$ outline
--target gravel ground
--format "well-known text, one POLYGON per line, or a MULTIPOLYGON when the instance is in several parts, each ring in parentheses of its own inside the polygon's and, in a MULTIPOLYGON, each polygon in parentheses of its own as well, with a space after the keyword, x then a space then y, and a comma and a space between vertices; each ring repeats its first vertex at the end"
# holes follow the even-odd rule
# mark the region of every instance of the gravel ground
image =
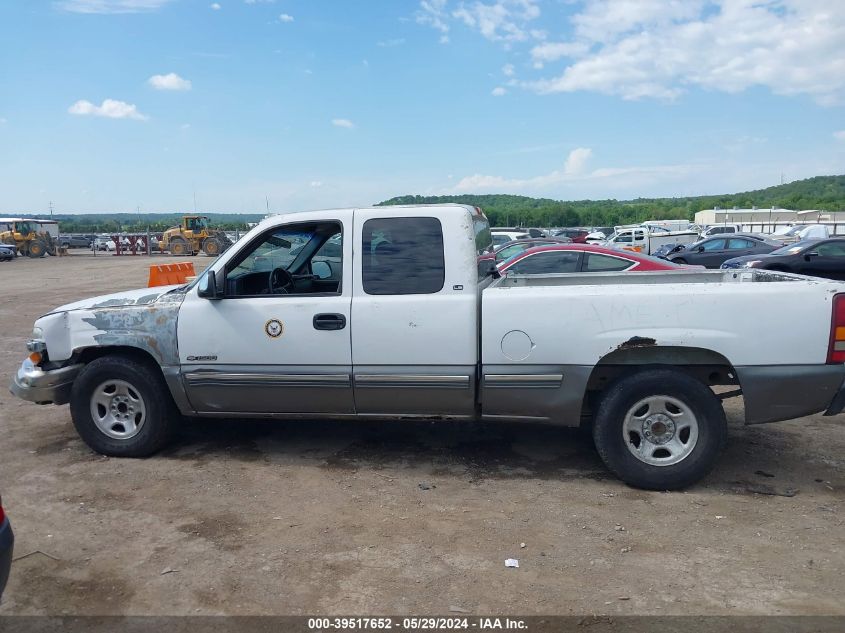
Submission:
MULTIPOLYGON (((845 450, 843 419, 814 416, 789 422, 747 428, 742 425, 741 400, 729 401, 730 441, 717 469, 702 483, 680 494, 631 490, 607 474, 589 441, 577 431, 514 424, 191 421, 173 447, 150 460, 111 459, 92 453, 75 434, 67 407, 39 406, 15 399, 3 388, 0 398, 0 491, 17 536, 16 557, 0 614, 347 614, 514 613, 525 614, 845 614, 845 529, 845 450), (505 558, 519 558, 519 569, 505 569, 505 558)), ((0 305, 0 372, 6 382, 25 354, 23 345, 35 318, 52 307, 78 298, 146 285, 148 258, 73 254, 67 258, 23 259, 0 265, 5 300, 0 305)), ((196 257, 198 271, 210 260, 196 257)))

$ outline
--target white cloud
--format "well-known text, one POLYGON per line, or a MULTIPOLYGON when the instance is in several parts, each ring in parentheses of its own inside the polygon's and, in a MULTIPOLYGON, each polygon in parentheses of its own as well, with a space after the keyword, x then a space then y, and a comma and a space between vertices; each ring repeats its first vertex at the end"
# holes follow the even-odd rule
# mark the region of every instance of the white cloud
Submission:
POLYGON ((74 103, 67 111, 71 114, 85 116, 95 116, 108 118, 121 119, 148 120, 147 116, 140 113, 135 105, 121 101, 112 99, 105 99, 99 107, 87 100, 80 100, 74 103))
POLYGON ((515 73, 515 69, 513 64, 507 64, 501 68, 503 75, 507 76, 508 77, 512 77, 515 73))
POLYGON ((576 148, 569 153, 564 165, 564 172, 568 175, 577 175, 583 173, 586 164, 592 155, 592 150, 588 148, 576 148))
POLYGON ((833 137, 837 140, 840 141, 845 142, 845 130, 841 130, 833 133, 833 137))
POLYGON ((318 188, 323 186, 323 185, 322 181, 310 181, 309 186, 313 188, 318 188))
POLYGON ((491 91, 491 95, 496 97, 503 96, 507 93, 507 91, 504 87, 498 86, 491 91))
POLYGON ((250 5, 259 4, 273 4, 277 1, 275 0, 244 0, 246 4, 250 5))
POLYGON ((290 23, 294 21, 294 18, 290 15, 286 13, 283 13, 278 16, 278 20, 283 23, 290 23))
POLYGON ((0 117, 0 125, 5 124, 9 121, 4 117, 0 117))
POLYGON ((397 39, 393 39, 381 41, 377 42, 377 46, 387 48, 392 47, 399 46, 405 43, 405 38, 398 38, 397 39))
POLYGON ((189 91, 192 87, 192 82, 179 76, 178 74, 172 72, 165 75, 153 75, 148 80, 149 85, 157 90, 178 91, 189 91))
POLYGON ((191 128, 191 124, 187 123, 184 123, 180 125, 180 129, 185 130, 189 129, 191 128))
POLYGON ((773 0, 766 2, 753 2, 749 0, 721 0, 711 3, 700 0, 587 0, 580 11, 570 18, 576 35, 573 42, 539 45, 531 51, 536 66, 565 57, 575 58, 557 76, 524 83, 525 87, 542 94, 571 92, 583 90, 621 96, 626 99, 656 98, 666 100, 676 99, 691 86, 734 94, 755 86, 763 86, 780 95, 809 95, 821 104, 830 105, 845 101, 845 63, 841 43, 845 38, 845 4, 813 0, 773 0))
POLYGON ((210 7, 213 10, 218 11, 222 8, 220 4, 216 2, 215 2, 211 4, 210 7))
POLYGON ((154 11, 171 2, 171 0, 64 0, 56 4, 61 9, 68 12, 90 14, 114 14, 137 13, 154 11))
POLYGON ((331 121, 333 126, 344 128, 351 129, 355 127, 352 121, 348 119, 340 118, 336 118, 331 121))
POLYGON ((565 57, 573 57, 581 55, 585 53, 589 50, 589 46, 582 42, 548 42, 536 46, 531 49, 532 60, 537 64, 553 62, 565 57))
POLYGON ((569 153, 562 169, 555 170, 547 174, 524 178, 512 178, 479 174, 464 177, 448 191, 458 193, 482 193, 486 192, 511 193, 561 190, 563 188, 576 186, 580 188, 591 185, 596 188, 625 189, 631 190, 659 183, 676 181, 702 168, 692 165, 671 165, 597 168, 591 171, 586 170, 586 163, 592 156, 592 150, 588 148, 576 148, 569 153))
POLYGON ((429 26, 433 28, 441 33, 440 43, 448 43, 449 39, 448 35, 450 28, 448 23, 449 19, 449 15, 446 9, 447 0, 421 0, 419 8, 415 15, 415 19, 418 24, 429 26))
POLYGON ((544 36, 542 31, 533 30, 528 28, 528 24, 540 16, 540 10, 537 0, 497 0, 491 3, 476 1, 469 4, 462 4, 452 13, 453 17, 461 21, 467 26, 478 31, 486 38, 493 41, 513 42, 526 40, 531 37, 544 36))

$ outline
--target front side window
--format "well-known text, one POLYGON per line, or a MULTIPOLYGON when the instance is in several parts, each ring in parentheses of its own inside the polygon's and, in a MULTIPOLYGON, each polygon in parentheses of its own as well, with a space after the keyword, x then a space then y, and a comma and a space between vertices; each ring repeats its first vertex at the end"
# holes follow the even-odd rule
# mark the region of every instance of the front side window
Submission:
POLYGON ((342 269, 342 236, 340 223, 332 221, 288 225, 271 230, 260 237, 226 268, 226 297, 269 295, 341 293, 342 269))
POLYGON ((717 239, 715 240, 705 242, 700 245, 704 251, 710 251, 725 250, 725 239, 717 239))
POLYGON ((845 257, 845 244, 837 242, 829 242, 820 245, 815 249, 818 254, 825 257, 845 257))
POLYGON ((530 255, 522 259, 509 268, 510 271, 519 274, 543 274, 572 273, 577 272, 581 253, 576 251, 547 251, 530 255))
POLYGON ((364 292, 371 295, 433 294, 442 290, 445 280, 445 258, 442 227, 438 219, 430 217, 410 217, 406 218, 382 218, 366 220, 363 227, 361 256, 362 264, 362 283, 364 292))

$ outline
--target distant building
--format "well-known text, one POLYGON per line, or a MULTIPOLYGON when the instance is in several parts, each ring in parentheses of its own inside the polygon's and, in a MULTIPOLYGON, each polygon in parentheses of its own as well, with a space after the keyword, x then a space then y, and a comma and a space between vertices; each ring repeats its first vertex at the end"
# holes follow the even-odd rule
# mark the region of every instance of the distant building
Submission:
POLYGON ((762 222, 783 223, 845 223, 845 211, 804 210, 799 211, 773 207, 769 208, 738 208, 724 209, 717 207, 700 211, 695 214, 695 223, 701 225, 711 225, 725 223, 758 223, 762 222))

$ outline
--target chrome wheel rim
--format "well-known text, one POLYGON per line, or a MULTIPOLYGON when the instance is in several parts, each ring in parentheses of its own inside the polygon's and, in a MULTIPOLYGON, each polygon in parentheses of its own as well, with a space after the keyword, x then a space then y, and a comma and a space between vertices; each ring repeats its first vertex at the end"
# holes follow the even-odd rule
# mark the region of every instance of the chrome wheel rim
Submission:
POLYGON ((130 439, 138 434, 146 421, 146 409, 144 401, 139 392, 132 384, 123 380, 114 380, 103 381, 93 392, 90 403, 90 411, 96 426, 102 433, 111 438, 121 440, 130 439))
POLYGON ((630 408, 625 417, 622 433, 626 448, 639 460, 652 466, 670 466, 678 463, 690 455, 696 446, 699 434, 699 427, 696 417, 689 406, 676 398, 663 395, 642 398, 630 408))

